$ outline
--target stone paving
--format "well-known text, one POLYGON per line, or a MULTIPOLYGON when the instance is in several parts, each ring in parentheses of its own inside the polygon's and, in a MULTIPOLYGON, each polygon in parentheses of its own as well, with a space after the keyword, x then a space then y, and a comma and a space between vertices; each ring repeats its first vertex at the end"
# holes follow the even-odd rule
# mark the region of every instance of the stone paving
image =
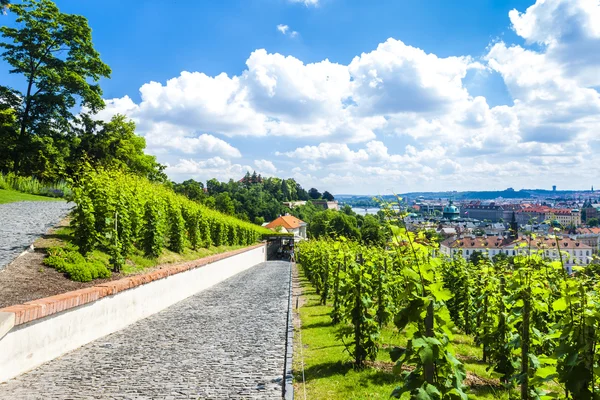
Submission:
POLYGON ((61 219, 65 217, 74 204, 63 201, 24 201, 4 204, 0 204, 0 270, 33 243, 37 238, 46 233, 48 229, 56 225, 61 219))
POLYGON ((284 366, 286 326, 291 264, 286 262, 266 262, 251 268, 207 290, 189 298, 155 315, 138 322, 123 330, 100 339, 0 386, 0 399, 281 399, 282 393, 281 383, 284 366))

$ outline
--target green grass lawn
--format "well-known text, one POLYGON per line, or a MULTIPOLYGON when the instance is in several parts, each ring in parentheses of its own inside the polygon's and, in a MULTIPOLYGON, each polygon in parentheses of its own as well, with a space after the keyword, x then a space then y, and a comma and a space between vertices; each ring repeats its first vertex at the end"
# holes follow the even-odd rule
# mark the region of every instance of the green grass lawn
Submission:
MULTIPOLYGON (((375 362, 369 363, 368 367, 360 371, 354 371, 350 356, 344 350, 344 346, 336 337, 336 328, 331 325, 330 313, 333 307, 320 305, 319 299, 310 283, 305 279, 299 266, 301 282, 306 302, 299 310, 302 327, 301 332, 296 333, 294 344, 294 364, 296 397, 304 399, 304 389, 308 399, 389 399, 393 390, 399 383, 399 377, 392 372, 393 364, 390 359, 389 352, 394 346, 402 346, 406 344, 404 337, 391 326, 384 328, 382 334, 382 347, 375 362), (304 367, 304 377, 307 386, 303 386, 302 367, 304 367)), ((482 355, 481 349, 475 346, 471 338, 465 335, 456 335, 453 342, 455 350, 468 372, 467 381, 470 385, 469 398, 478 400, 489 399, 508 399, 509 395, 486 370, 487 366, 479 361, 482 355)))
POLYGON ((15 202, 22 201, 59 201, 63 199, 60 199, 42 196, 33 195, 19 192, 10 190, 0 189, 0 204, 15 202))

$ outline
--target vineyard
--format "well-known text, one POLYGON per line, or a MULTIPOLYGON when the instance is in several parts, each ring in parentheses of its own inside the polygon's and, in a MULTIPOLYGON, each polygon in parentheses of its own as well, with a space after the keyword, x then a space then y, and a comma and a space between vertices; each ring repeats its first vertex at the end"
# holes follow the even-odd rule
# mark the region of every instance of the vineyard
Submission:
MULTIPOLYGON (((319 296, 322 304, 331 304, 330 324, 337 326, 337 337, 353 360, 355 369, 361 369, 381 351, 381 331, 392 324, 396 331, 407 339, 407 346, 395 348, 389 352, 400 383, 391 395, 397 398, 434 399, 467 399, 471 396, 465 383, 466 371, 452 344, 453 336, 459 333, 469 335, 482 350, 481 360, 513 399, 600 399, 600 386, 596 329, 600 328, 600 299, 598 293, 598 278, 593 265, 586 268, 574 268, 575 274, 569 275, 563 266, 566 255, 556 262, 546 261, 542 254, 525 247, 515 258, 495 262, 485 257, 476 265, 457 259, 436 258, 436 245, 429 242, 423 233, 410 232, 403 228, 402 218, 393 217, 388 222, 388 229, 394 234, 387 248, 367 247, 344 239, 308 241, 298 245, 298 262, 319 296)), ((556 244, 560 250, 560 240, 556 237, 556 244)))
POLYGON ((261 240, 261 235, 271 231, 217 212, 174 192, 166 186, 149 181, 145 178, 116 171, 94 170, 89 168, 70 182, 75 207, 72 214, 73 241, 79 254, 68 249, 55 249, 45 263, 69 274, 72 279, 85 281, 108 276, 110 272, 93 260, 84 259, 94 250, 100 249, 109 254, 112 271, 120 271, 129 255, 135 250, 143 252, 148 258, 157 258, 165 248, 176 253, 182 253, 187 249, 207 248, 211 246, 226 246, 249 245, 261 240))

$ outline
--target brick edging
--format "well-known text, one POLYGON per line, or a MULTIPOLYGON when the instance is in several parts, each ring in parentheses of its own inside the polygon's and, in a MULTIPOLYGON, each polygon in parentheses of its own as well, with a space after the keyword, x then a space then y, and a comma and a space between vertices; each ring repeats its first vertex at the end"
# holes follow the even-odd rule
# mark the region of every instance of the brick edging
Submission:
POLYGON ((35 300, 22 304, 1 308, 0 312, 11 313, 15 315, 15 326, 23 324, 90 303, 94 302, 104 297, 110 296, 145 284, 203 266, 264 246, 264 242, 240 249, 214 255, 191 261, 166 266, 154 271, 117 280, 108 282, 91 287, 68 292, 53 296, 35 300))

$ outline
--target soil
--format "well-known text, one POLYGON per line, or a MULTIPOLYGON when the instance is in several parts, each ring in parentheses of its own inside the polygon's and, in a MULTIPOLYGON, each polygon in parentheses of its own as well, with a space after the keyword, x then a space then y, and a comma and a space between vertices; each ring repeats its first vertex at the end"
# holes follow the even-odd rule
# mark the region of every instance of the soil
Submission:
MULTIPOLYGON (((43 264, 47 249, 62 242, 63 238, 55 233, 59 228, 68 226, 68 219, 65 219, 33 243, 33 249, 20 255, 0 271, 0 308, 23 303, 67 292, 90 287, 125 277, 122 273, 113 273, 111 277, 106 279, 97 279, 90 282, 78 282, 70 280, 65 274, 43 264)), ((126 276, 133 276, 139 274, 144 274, 162 268, 163 266, 152 267, 135 274, 129 274, 126 276)))

